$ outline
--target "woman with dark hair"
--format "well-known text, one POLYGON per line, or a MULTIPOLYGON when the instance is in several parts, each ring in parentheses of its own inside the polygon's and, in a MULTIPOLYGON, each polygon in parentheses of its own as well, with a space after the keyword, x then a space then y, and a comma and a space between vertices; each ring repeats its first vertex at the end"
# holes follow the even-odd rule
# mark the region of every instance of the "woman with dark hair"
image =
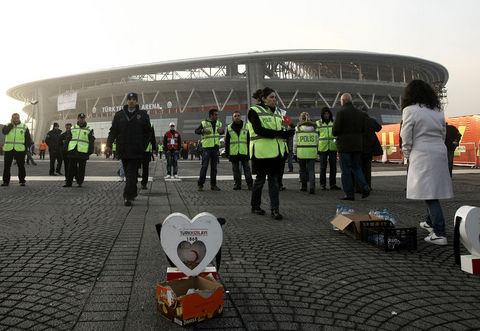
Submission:
POLYGON ((407 178, 407 199, 420 200, 425 200, 427 207, 427 214, 426 221, 420 222, 420 227, 428 231, 429 235, 424 239, 429 243, 440 245, 447 245, 445 226, 445 221, 439 199, 453 198, 452 184, 448 169, 447 151, 444 143, 446 132, 446 127, 444 115, 440 108, 440 103, 436 94, 432 87, 422 80, 414 80, 408 84, 405 89, 402 104, 403 110, 401 136, 403 153, 408 160, 409 166, 407 178))
POLYGON ((261 209, 261 197, 263 186, 268 175, 269 192, 272 218, 279 220, 283 218, 279 211, 279 178, 284 162, 284 156, 286 152, 286 147, 283 140, 294 135, 295 131, 291 130, 285 131, 282 127, 282 116, 276 108, 276 95, 273 89, 267 87, 263 89, 258 89, 253 93, 252 97, 258 101, 257 105, 250 108, 248 112, 248 116, 250 137, 250 153, 252 161, 252 172, 257 175, 253 186, 251 202, 252 212, 258 215, 265 215, 265 210, 261 209))

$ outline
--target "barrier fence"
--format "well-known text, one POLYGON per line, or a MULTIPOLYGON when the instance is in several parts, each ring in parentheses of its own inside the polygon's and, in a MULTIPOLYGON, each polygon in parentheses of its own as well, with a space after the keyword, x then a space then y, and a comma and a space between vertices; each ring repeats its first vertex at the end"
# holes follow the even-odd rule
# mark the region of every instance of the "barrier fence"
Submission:
MULTIPOLYGON (((454 165, 461 166, 468 166, 478 168, 480 164, 480 152, 479 148, 480 144, 480 140, 478 144, 474 142, 460 143, 458 147, 455 152, 454 159, 454 165)), ((395 163, 403 163, 403 154, 398 144, 385 144, 387 145, 382 145, 383 155, 373 157, 374 161, 386 163, 386 162, 395 163)))

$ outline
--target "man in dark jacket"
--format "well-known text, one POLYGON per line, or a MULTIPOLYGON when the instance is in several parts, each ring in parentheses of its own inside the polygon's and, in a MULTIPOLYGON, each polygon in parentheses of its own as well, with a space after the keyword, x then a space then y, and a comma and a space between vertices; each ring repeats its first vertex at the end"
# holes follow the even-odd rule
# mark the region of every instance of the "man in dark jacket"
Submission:
POLYGON ((4 153, 3 183, 0 186, 8 186, 11 178, 10 170, 14 159, 15 159, 18 167, 18 174, 20 186, 25 186, 25 179, 26 175, 25 166, 25 156, 27 147, 32 144, 29 131, 25 124, 21 123, 19 113, 14 113, 11 118, 11 122, 7 125, 3 126, 2 132, 5 136, 5 143, 3 147, 4 153))
POLYGON ((337 114, 332 130, 332 134, 338 138, 336 142, 339 153, 340 166, 342 171, 341 175, 343 188, 345 195, 341 200, 355 200, 354 193, 354 187, 352 177, 352 171, 362 187, 362 198, 368 197, 370 189, 361 170, 360 163, 361 154, 363 149, 363 136, 365 129, 366 114, 357 109, 353 106, 351 94, 346 93, 341 96, 341 109, 337 114))
POLYGON ((115 140, 117 144, 117 153, 122 162, 124 169, 126 178, 126 182, 123 194, 125 206, 131 206, 134 199, 137 195, 137 171, 139 162, 143 159, 151 134, 151 127, 149 115, 138 107, 138 97, 136 93, 129 93, 127 96, 127 103, 122 110, 117 112, 114 117, 107 140, 107 144, 105 149, 105 153, 111 153, 112 145, 115 140))
POLYGON ((68 146, 67 139, 69 134, 71 134, 70 130, 71 130, 72 125, 71 123, 67 123, 66 125, 65 123, 65 130, 60 136, 61 149, 62 157, 64 165, 64 169, 65 179, 69 178, 68 177, 69 165, 69 160, 67 156, 68 146))
POLYGON ((45 142, 47 143, 49 152, 50 160, 50 165, 49 176, 56 176, 55 171, 58 174, 62 175, 61 171, 62 161, 61 145, 60 136, 62 132, 59 128, 59 124, 55 122, 53 125, 53 129, 48 132, 46 136, 45 142), (57 164, 55 168, 55 161, 57 161, 57 164))
POLYGON ((242 166, 249 191, 252 190, 253 185, 253 181, 249 163, 249 142, 250 142, 248 129, 242 120, 241 115, 239 111, 235 111, 233 114, 233 121, 227 128, 225 142, 225 151, 227 156, 232 164, 232 170, 234 178, 234 190, 241 190, 241 176, 242 172, 240 166, 242 166))
POLYGON ((446 124, 446 133, 445 144, 447 148, 448 162, 449 171, 451 178, 452 176, 453 165, 454 155, 455 151, 458 146, 462 136, 459 131, 456 127, 447 123, 446 124))
POLYGON ((170 130, 165 133, 163 139, 163 148, 165 152, 167 163, 167 174, 164 179, 171 179, 172 175, 175 179, 179 179, 178 172, 178 157, 181 147, 181 136, 179 132, 175 130, 175 123, 170 121, 170 130), (172 173, 172 166, 173 168, 173 174, 172 173))
MULTIPOLYGON (((365 108, 361 110, 366 114, 365 127, 365 131, 363 137, 363 148, 360 162, 362 171, 364 175, 366 181, 371 190, 372 187, 371 182, 371 165, 372 157, 382 155, 383 152, 382 147, 377 137, 376 132, 379 132, 383 127, 372 117, 368 116, 367 109, 365 108)), ((355 184, 356 191, 361 193, 362 189, 356 179, 355 184)))
POLYGON ((68 169, 68 174, 65 185, 62 187, 72 187, 73 179, 75 176, 78 187, 82 187, 85 175, 86 162, 89 158, 89 155, 94 152, 94 145, 95 139, 93 130, 87 125, 85 113, 80 113, 77 117, 77 123, 71 130, 67 132, 67 137, 66 141, 67 147, 68 169))

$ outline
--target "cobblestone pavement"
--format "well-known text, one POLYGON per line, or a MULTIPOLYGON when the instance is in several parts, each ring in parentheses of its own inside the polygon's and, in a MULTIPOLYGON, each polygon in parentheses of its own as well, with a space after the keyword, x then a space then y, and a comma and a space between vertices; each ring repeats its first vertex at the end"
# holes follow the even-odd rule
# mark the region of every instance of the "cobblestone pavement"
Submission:
MULTIPOLYGON (((471 330, 480 328, 480 277, 462 272, 453 262, 453 216, 461 205, 479 205, 480 172, 454 174, 455 199, 442 201, 447 224, 448 247, 439 247, 424 243, 424 230, 418 229, 418 249, 414 252, 386 252, 334 232, 328 224, 343 193, 317 190, 315 196, 300 192, 297 176, 286 173, 286 190, 281 193, 281 211, 285 218, 281 221, 250 214, 250 194, 249 190, 234 191, 232 178, 219 181, 220 192, 209 191, 208 178, 203 193, 196 190, 196 178, 200 166, 198 161, 180 161, 181 182, 164 182, 165 160, 152 162, 150 170, 153 180, 147 191, 142 191, 132 207, 123 207, 121 195, 123 184, 118 182, 115 173, 119 162, 94 158, 87 163, 87 178, 83 188, 63 188, 61 178, 48 178, 48 160, 27 168, 27 186, 20 187, 13 174, 10 186, 0 189, 0 330, 14 329, 135 330, 147 329, 176 330, 182 329, 157 314, 155 303, 155 285, 166 278, 166 262, 154 226, 172 212, 181 212, 191 217, 204 210, 226 219, 219 281, 225 286, 225 309, 222 317, 199 324, 191 329, 266 330, 313 330, 334 329, 385 330, 400 329, 471 330)), ((389 171, 387 176, 373 176, 374 190, 369 198, 349 203, 359 212, 367 212, 373 208, 387 208, 396 216, 399 228, 417 226, 426 209, 423 203, 405 200, 403 166, 391 165, 375 165, 374 172, 379 175, 389 171)), ((218 175, 231 175, 230 163, 221 160, 218 175)), ((263 208, 268 210, 268 195, 265 188, 263 208)))

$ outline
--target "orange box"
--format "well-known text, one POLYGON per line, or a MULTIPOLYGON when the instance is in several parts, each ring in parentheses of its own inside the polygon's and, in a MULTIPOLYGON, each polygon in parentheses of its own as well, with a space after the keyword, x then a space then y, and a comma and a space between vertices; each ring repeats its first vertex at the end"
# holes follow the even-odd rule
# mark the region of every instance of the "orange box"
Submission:
POLYGON ((164 282, 157 285, 157 309, 166 318, 182 326, 189 325, 195 323, 221 315, 223 311, 223 286, 210 277, 205 277, 195 276, 187 278, 164 282))
MULTIPOLYGON (((173 280, 187 277, 186 275, 177 268, 175 267, 168 267, 167 270, 167 281, 169 281, 173 280)), ((218 280, 217 272, 216 267, 212 266, 208 266, 197 276, 206 277, 210 275, 216 280, 218 280)))

